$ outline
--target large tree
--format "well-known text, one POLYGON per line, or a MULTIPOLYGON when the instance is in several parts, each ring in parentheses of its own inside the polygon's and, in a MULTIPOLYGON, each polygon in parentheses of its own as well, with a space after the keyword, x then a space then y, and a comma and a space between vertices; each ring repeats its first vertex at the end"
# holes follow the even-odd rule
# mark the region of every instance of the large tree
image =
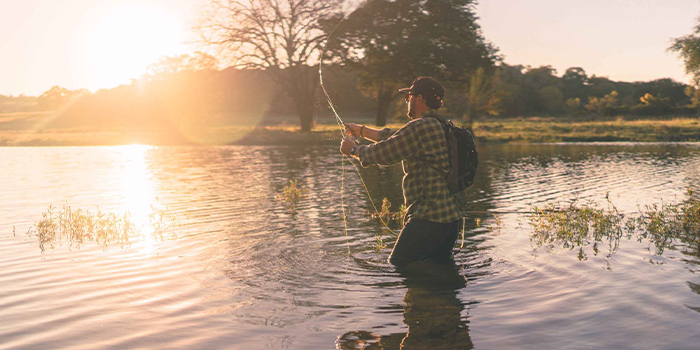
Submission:
POLYGON ((674 52, 678 53, 680 57, 684 60, 685 68, 686 73, 692 76, 693 82, 696 86, 700 85, 700 19, 699 22, 694 28, 692 33, 686 36, 673 39, 671 45, 668 50, 674 52))
POLYGON ((318 83, 318 73, 311 67, 317 63, 326 35, 321 29, 319 21, 339 13, 341 0, 212 0, 206 13, 197 27, 203 42, 220 48, 219 55, 234 67, 240 68, 261 69, 268 73, 285 91, 292 99, 301 123, 301 131, 310 131, 313 124, 313 109, 315 93, 318 83))
MULTIPOLYGON (((482 66, 490 74, 493 70, 494 62, 498 60, 496 49, 483 38, 474 13, 475 0, 374 0, 368 2, 342 22, 329 40, 328 46, 338 62, 359 71, 359 88, 367 95, 377 99, 377 125, 384 125, 393 102, 399 95, 396 89, 407 85, 417 76, 424 75, 433 76, 448 87, 464 89, 469 84, 471 76, 482 66)), ((329 26, 325 28, 329 33, 336 26, 329 26)))

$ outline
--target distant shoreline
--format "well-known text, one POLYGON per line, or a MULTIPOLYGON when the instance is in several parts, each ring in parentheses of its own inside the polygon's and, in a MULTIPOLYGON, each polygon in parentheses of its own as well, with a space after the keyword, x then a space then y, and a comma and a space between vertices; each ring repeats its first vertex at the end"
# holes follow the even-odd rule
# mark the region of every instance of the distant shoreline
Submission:
MULTIPOLYGON (((8 147, 99 146, 109 146, 139 144, 147 144, 160 146, 205 145, 288 145, 292 146, 333 145, 339 144, 341 136, 339 127, 335 124, 318 124, 311 133, 301 133, 298 126, 284 122, 276 125, 258 126, 226 126, 184 130, 130 130, 125 128, 113 130, 81 129, 9 130, 0 129, 0 146, 8 147)), ((478 144, 530 143, 583 142, 700 142, 700 119, 694 118, 649 119, 627 120, 622 118, 595 120, 584 120, 538 117, 501 119, 495 118, 474 122, 473 128, 478 144)), ((360 118, 352 121, 372 126, 370 118, 360 118)), ((395 123, 388 126, 394 128, 400 128, 403 124, 395 123)))

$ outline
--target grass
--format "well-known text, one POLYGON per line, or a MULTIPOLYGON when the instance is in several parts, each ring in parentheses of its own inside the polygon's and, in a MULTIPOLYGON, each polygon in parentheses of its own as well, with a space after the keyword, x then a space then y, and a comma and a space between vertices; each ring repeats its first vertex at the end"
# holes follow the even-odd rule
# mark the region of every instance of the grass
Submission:
MULTIPOLYGON (((0 114, 0 146, 77 146, 138 144, 165 145, 229 145, 295 145, 338 144, 340 140, 340 129, 332 118, 321 118, 310 133, 300 133, 297 120, 294 116, 272 118, 259 125, 202 126, 183 129, 152 129, 134 130, 126 128, 111 128, 88 127, 65 129, 45 129, 41 127, 46 119, 51 118, 51 113, 38 112, 34 113, 10 113, 0 114)), ((637 141, 641 142, 660 141, 700 141, 700 120, 694 118, 650 119, 628 120, 620 117, 595 120, 586 120, 579 118, 530 117, 509 119, 491 118, 474 122, 473 129, 479 143, 544 142, 637 141)), ((346 121, 364 124, 374 127, 372 118, 367 116, 354 116, 346 121)), ((389 128, 399 129, 404 123, 390 123, 389 128)))
POLYGON ((666 204, 646 206, 640 209, 637 215, 622 215, 609 200, 605 208, 591 202, 580 205, 575 201, 563 207, 551 203, 543 207, 532 206, 530 221, 533 231, 531 239, 539 247, 546 246, 551 247, 558 245, 565 249, 579 249, 578 259, 586 260, 588 247, 592 248, 594 256, 600 252, 599 245, 607 243, 610 255, 617 251, 621 237, 634 238, 639 242, 647 241, 654 246, 657 254, 661 255, 667 249, 682 246, 683 252, 691 255, 700 256, 700 202, 692 196, 692 189, 688 190, 689 199, 677 204, 666 204))
MULTIPOLYGON (((380 212, 371 213, 369 216, 371 221, 382 224, 387 231, 391 231, 390 225, 394 225, 399 228, 403 227, 406 213, 406 208, 404 204, 401 204, 396 212, 390 211, 392 204, 385 196, 382 201, 382 206, 380 212)), ((379 234, 375 234, 375 241, 372 245, 373 249, 377 252, 388 247, 379 234)))
POLYGON ((380 212, 371 214, 371 219, 380 222, 388 224, 392 224, 393 223, 398 225, 398 227, 403 227, 406 213, 406 208, 404 204, 401 204, 396 212, 393 212, 390 210, 392 205, 390 201, 385 197, 382 201, 382 206, 380 212))
POLYGON ((700 141, 700 120, 693 118, 677 118, 661 120, 646 119, 634 120, 627 120, 622 118, 598 120, 561 119, 532 117, 501 120, 493 119, 475 122, 473 126, 473 130, 479 141, 491 143, 526 142, 585 142, 618 141, 657 142, 666 141, 700 141))
MULTIPOLYGON (((60 208, 50 205, 40 220, 34 223, 26 234, 37 238, 42 254, 48 249, 54 249, 56 244, 66 241, 70 249, 79 249, 85 242, 93 242, 105 249, 112 244, 117 244, 124 248, 131 245, 131 238, 141 234, 141 228, 137 227, 128 211, 123 213, 103 212, 98 207, 94 213, 88 210, 74 209, 68 205, 64 205, 60 208)), ((149 222, 151 229, 150 233, 154 239, 162 241, 166 231, 173 227, 180 226, 177 217, 164 210, 158 210, 152 207, 152 212, 149 216, 149 222)))
POLYGON ((292 211, 295 211, 300 201, 304 198, 306 194, 306 190, 300 185, 296 179, 288 181, 290 182, 285 186, 281 188, 277 195, 278 199, 282 202, 283 206, 284 206, 292 211))

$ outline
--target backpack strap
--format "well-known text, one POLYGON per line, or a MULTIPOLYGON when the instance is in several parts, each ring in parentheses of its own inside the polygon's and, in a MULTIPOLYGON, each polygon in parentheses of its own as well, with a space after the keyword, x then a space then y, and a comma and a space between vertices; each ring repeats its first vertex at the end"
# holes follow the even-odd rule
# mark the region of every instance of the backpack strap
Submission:
POLYGON ((446 181, 451 192, 458 187, 458 174, 459 154, 457 150, 458 146, 456 138, 451 132, 451 128, 455 127, 452 123, 437 114, 434 113, 424 116, 433 118, 441 122, 447 143, 449 165, 450 169, 446 173, 437 168, 433 163, 426 161, 426 164, 441 174, 446 181))
POLYGON ((458 147, 456 137, 451 133, 451 128, 456 127, 451 122, 436 114, 425 115, 441 122, 448 148, 448 157, 450 168, 449 172, 443 172, 425 158, 423 162, 440 174, 444 179, 449 191, 457 203, 457 210, 460 220, 464 218, 463 205, 457 190, 459 181, 458 176, 459 152, 456 151, 458 147))

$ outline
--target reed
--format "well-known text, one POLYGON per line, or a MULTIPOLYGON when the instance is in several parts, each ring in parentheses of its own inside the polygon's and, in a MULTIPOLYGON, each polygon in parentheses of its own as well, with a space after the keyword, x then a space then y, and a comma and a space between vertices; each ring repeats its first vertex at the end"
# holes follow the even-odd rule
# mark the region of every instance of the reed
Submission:
POLYGON ((370 215, 371 220, 388 224, 397 224, 398 227, 403 227, 405 219, 406 209, 405 205, 401 204, 396 212, 391 212, 392 203, 385 197, 382 201, 382 205, 381 209, 378 213, 374 213, 370 215))
POLYGON ((299 203, 306 195, 306 189, 301 186, 296 179, 292 179, 294 180, 289 180, 289 183, 285 186, 281 188, 277 195, 278 199, 282 202, 284 206, 292 211, 296 210, 299 203))
POLYGON ((372 245, 372 247, 376 253, 378 253, 383 249, 387 248, 387 246, 379 234, 374 235, 375 241, 372 245))
POLYGON ((661 255, 667 249, 680 249, 687 254, 700 256, 700 202, 692 196, 692 189, 688 190, 689 198, 681 203, 673 204, 650 205, 640 209, 636 215, 622 215, 608 198, 607 207, 600 207, 594 202, 579 204, 575 201, 564 207, 549 203, 543 207, 532 206, 530 223, 533 228, 531 240, 539 247, 545 246, 552 247, 557 245, 570 250, 579 249, 579 260, 587 260, 585 249, 591 245, 595 256, 600 252, 599 245, 607 242, 610 255, 617 251, 621 238, 636 238, 639 242, 647 241, 655 247, 656 254, 661 255))
MULTIPOLYGON (((69 249, 79 249, 85 242, 92 242, 106 249, 109 245, 118 244, 123 248, 131 246, 131 238, 142 234, 142 228, 138 227, 131 218, 131 214, 127 211, 123 213, 104 212, 97 207, 96 212, 80 209, 74 209, 65 203, 60 209, 50 204, 47 211, 42 213, 42 218, 33 224, 26 234, 37 238, 42 254, 48 249, 54 249, 56 244, 67 242, 69 249)), ((164 240, 164 233, 171 228, 180 226, 178 218, 166 210, 159 210, 152 206, 152 212, 149 216, 149 222, 153 238, 160 241, 164 240)))

